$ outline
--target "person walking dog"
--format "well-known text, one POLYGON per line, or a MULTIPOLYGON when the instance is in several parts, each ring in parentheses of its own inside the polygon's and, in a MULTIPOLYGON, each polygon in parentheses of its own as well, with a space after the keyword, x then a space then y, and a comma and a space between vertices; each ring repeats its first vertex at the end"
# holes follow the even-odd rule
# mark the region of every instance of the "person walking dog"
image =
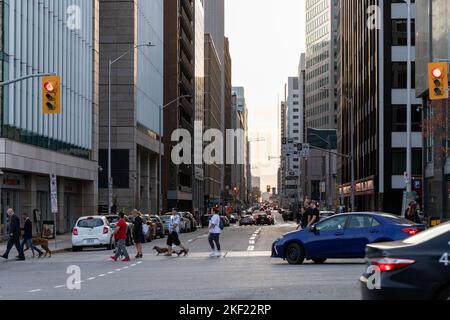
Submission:
POLYGON ((179 247, 184 251, 181 252, 184 252, 184 256, 187 256, 189 252, 189 249, 182 244, 179 238, 181 218, 176 208, 173 208, 169 226, 169 235, 167 240, 168 252, 165 256, 172 256, 173 252, 173 245, 175 245, 179 247))
POLYGON ((7 245, 7 249, 6 251, 1 257, 5 259, 8 259, 10 251, 14 245, 19 254, 18 259, 20 261, 24 261, 25 259, 24 253, 20 244, 20 236, 21 232, 20 225, 20 219, 15 215, 14 210, 11 208, 7 210, 7 215, 9 218, 10 223, 9 226, 9 239, 7 245))
POLYGON ((32 250, 33 259, 35 256, 35 250, 38 254, 38 258, 42 258, 43 252, 33 245, 32 236, 32 223, 27 213, 23 213, 21 218, 25 221, 24 226, 24 232, 23 239, 21 243, 21 250, 24 251, 24 247, 26 244, 28 248, 32 250))

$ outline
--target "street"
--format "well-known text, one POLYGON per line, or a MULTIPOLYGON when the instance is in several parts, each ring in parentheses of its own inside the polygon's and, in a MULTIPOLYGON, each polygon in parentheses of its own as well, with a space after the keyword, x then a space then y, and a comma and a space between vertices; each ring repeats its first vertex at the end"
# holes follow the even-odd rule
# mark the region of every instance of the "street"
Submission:
MULTIPOLYGON (((299 300, 334 299, 353 300, 360 299, 358 280, 364 268, 364 261, 360 260, 343 261, 331 260, 323 265, 315 265, 309 262, 299 266, 292 266, 281 260, 270 258, 271 243, 282 234, 295 229, 296 225, 292 223, 284 223, 280 215, 275 212, 276 226, 244 227, 233 226, 226 228, 221 237, 223 257, 218 259, 207 257, 210 253, 206 229, 180 236, 182 240, 191 250, 188 257, 170 257, 158 256, 152 251, 153 245, 164 246, 166 239, 160 239, 144 245, 144 259, 127 263, 110 261, 111 252, 99 248, 76 253, 69 252, 56 254, 50 259, 28 259, 24 262, 8 261, 0 261, 0 296, 1 300, 29 299, 38 300, 55 299, 70 300, 74 299, 91 300, 101 299, 112 300, 125 299, 170 300, 196 299, 203 300, 282 300, 299 300), (69 266, 77 266, 81 269, 80 290, 70 290, 65 286, 69 276, 66 272, 69 266)), ((135 253, 134 247, 128 247, 130 256, 134 257, 135 253)), ((11 257, 15 256, 14 248, 11 257)))

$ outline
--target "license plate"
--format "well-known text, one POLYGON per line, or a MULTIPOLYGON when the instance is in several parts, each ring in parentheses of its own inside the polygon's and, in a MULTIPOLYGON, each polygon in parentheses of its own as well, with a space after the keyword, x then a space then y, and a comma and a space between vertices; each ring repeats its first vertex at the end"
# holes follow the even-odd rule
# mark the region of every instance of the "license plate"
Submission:
POLYGON ((88 244, 90 244, 95 243, 95 239, 88 239, 86 240, 88 244))

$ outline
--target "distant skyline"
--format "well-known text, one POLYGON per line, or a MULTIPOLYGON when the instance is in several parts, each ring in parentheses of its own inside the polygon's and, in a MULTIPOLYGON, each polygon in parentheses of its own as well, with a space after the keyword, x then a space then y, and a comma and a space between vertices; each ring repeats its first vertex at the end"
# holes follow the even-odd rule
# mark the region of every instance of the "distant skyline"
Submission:
POLYGON ((252 172, 254 176, 260 176, 262 190, 268 185, 277 187, 277 174, 279 159, 269 160, 269 156, 279 157, 278 105, 282 98, 285 84, 289 76, 297 76, 301 52, 305 51, 305 5, 304 0, 225 0, 226 12, 226 35, 230 40, 230 48, 233 65, 233 86, 245 86, 247 106, 249 111, 249 134, 251 138, 265 138, 265 142, 252 142, 252 172))

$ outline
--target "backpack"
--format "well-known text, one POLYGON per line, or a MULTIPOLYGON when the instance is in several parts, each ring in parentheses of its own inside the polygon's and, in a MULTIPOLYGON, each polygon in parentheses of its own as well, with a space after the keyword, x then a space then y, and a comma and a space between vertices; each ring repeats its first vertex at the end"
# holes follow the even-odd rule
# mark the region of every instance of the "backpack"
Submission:
POLYGON ((220 228, 222 230, 226 229, 225 228, 225 225, 223 219, 220 219, 219 229, 220 228))

